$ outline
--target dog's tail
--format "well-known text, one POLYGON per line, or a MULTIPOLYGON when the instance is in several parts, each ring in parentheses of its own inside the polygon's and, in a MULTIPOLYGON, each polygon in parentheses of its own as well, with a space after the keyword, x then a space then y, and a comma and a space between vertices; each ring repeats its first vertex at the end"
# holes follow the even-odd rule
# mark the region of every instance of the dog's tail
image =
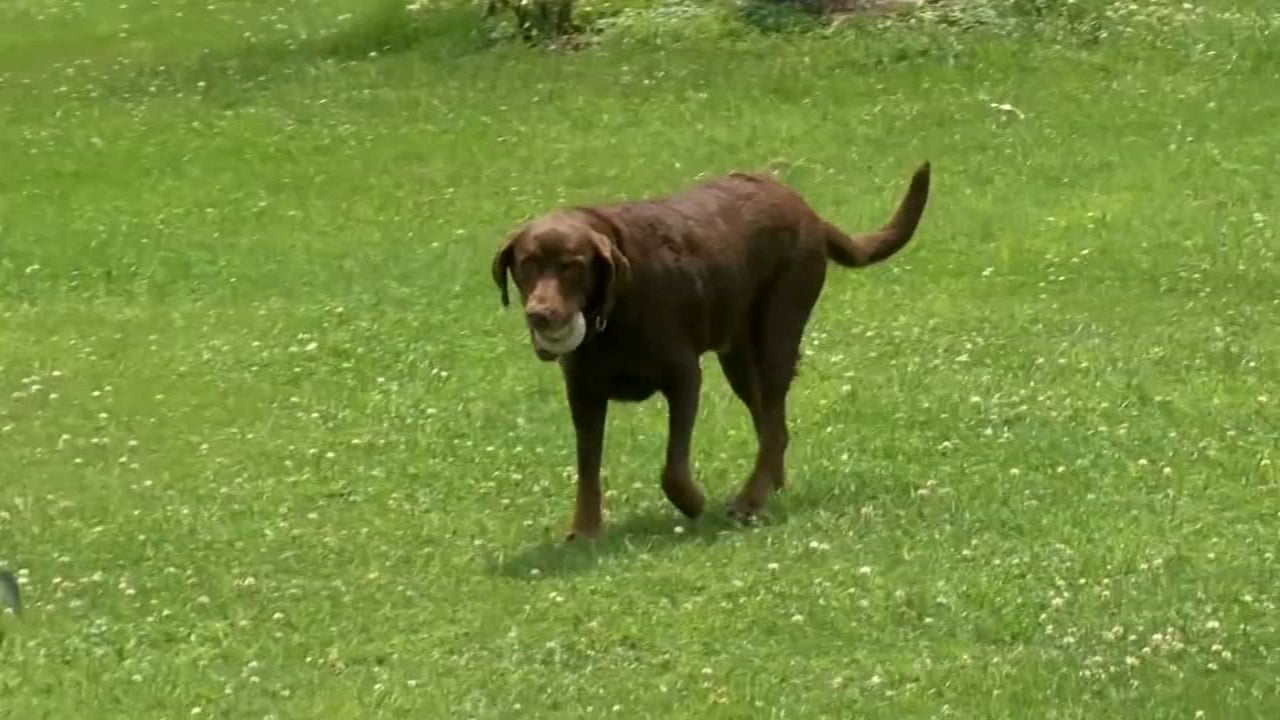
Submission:
POLYGON ((906 194, 890 221, 878 230, 851 236, 829 223, 825 223, 828 257, 840 265, 847 267, 862 267, 882 261, 897 253, 912 237, 922 216, 929 193, 930 181, 930 164, 926 161, 914 173, 906 194))

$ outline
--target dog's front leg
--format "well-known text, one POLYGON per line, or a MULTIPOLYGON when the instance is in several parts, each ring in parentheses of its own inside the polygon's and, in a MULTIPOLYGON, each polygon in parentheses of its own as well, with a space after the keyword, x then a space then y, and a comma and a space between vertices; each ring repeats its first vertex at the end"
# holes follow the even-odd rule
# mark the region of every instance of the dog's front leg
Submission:
POLYGON ((701 384, 701 369, 695 359, 672 374, 663 391, 668 403, 669 423, 666 463, 662 474, 662 488, 669 501, 687 517, 695 519, 701 515, 705 504, 705 496, 693 480, 690 460, 692 436, 698 409, 701 384))
POLYGON ((600 474, 607 407, 607 396, 569 380, 568 385, 568 396, 576 439, 577 471, 576 503, 572 526, 565 540, 599 538, 603 523, 602 514, 602 492, 600 474))

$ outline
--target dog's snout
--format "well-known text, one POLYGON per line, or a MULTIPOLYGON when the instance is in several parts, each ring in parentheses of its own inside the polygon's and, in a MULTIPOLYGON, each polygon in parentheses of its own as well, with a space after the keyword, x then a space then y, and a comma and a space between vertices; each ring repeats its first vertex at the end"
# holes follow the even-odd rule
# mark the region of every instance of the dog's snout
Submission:
POLYGON ((527 321, 531 328, 535 330, 541 331, 549 329, 553 327, 556 319, 554 313, 550 308, 543 306, 531 306, 526 308, 525 312, 527 321))

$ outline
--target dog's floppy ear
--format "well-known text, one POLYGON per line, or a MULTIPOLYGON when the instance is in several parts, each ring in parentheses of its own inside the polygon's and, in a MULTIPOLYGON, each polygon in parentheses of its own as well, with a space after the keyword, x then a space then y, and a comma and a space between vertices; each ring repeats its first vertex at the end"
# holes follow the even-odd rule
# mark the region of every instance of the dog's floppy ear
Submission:
POLYGON ((509 306, 508 276, 514 257, 514 246, 524 229, 520 229, 513 232, 508 236, 504 243, 495 254, 492 261, 491 271, 494 282, 500 290, 501 302, 504 307, 509 306))
POLYGON ((630 277, 630 264, 619 248, 616 240, 600 232, 592 232, 591 239, 596 248, 596 265, 600 272, 598 279, 599 286, 596 292, 603 294, 599 322, 607 322, 608 317, 620 292, 626 287, 630 277))

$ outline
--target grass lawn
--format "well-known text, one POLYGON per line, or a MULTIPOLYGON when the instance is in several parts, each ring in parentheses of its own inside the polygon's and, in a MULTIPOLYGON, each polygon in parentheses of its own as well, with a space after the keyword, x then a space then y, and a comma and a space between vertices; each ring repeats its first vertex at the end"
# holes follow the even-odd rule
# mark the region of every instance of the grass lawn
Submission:
MULTIPOLYGON (((111 3, 29 0, 0 6, 0 558, 23 582, 25 614, 0 618, 0 717, 9 718, 944 718, 1273 718, 1280 714, 1280 189, 1280 19, 1270 1, 1138 2, 1100 38, 925 29, 718 37, 686 42, 618 43, 570 54, 479 47, 472 15, 441 10, 391 51, 369 55, 361 40, 377 33, 357 0, 111 3), (573 502, 573 438, 557 369, 534 359, 516 309, 502 311, 488 271, 493 250, 517 222, 561 204, 665 193, 702 175, 786 161, 788 178, 824 214, 852 231, 887 219, 915 165, 933 162, 933 192, 916 240, 890 263, 860 272, 833 269, 806 338, 804 368, 791 397, 790 485, 757 528, 735 528, 715 504, 699 524, 684 523, 658 488, 666 426, 664 402, 612 406, 605 456, 607 537, 595 545, 562 545, 573 502)), ((699 483, 717 500, 739 487, 754 456, 750 419, 709 357, 694 451, 699 483)))

